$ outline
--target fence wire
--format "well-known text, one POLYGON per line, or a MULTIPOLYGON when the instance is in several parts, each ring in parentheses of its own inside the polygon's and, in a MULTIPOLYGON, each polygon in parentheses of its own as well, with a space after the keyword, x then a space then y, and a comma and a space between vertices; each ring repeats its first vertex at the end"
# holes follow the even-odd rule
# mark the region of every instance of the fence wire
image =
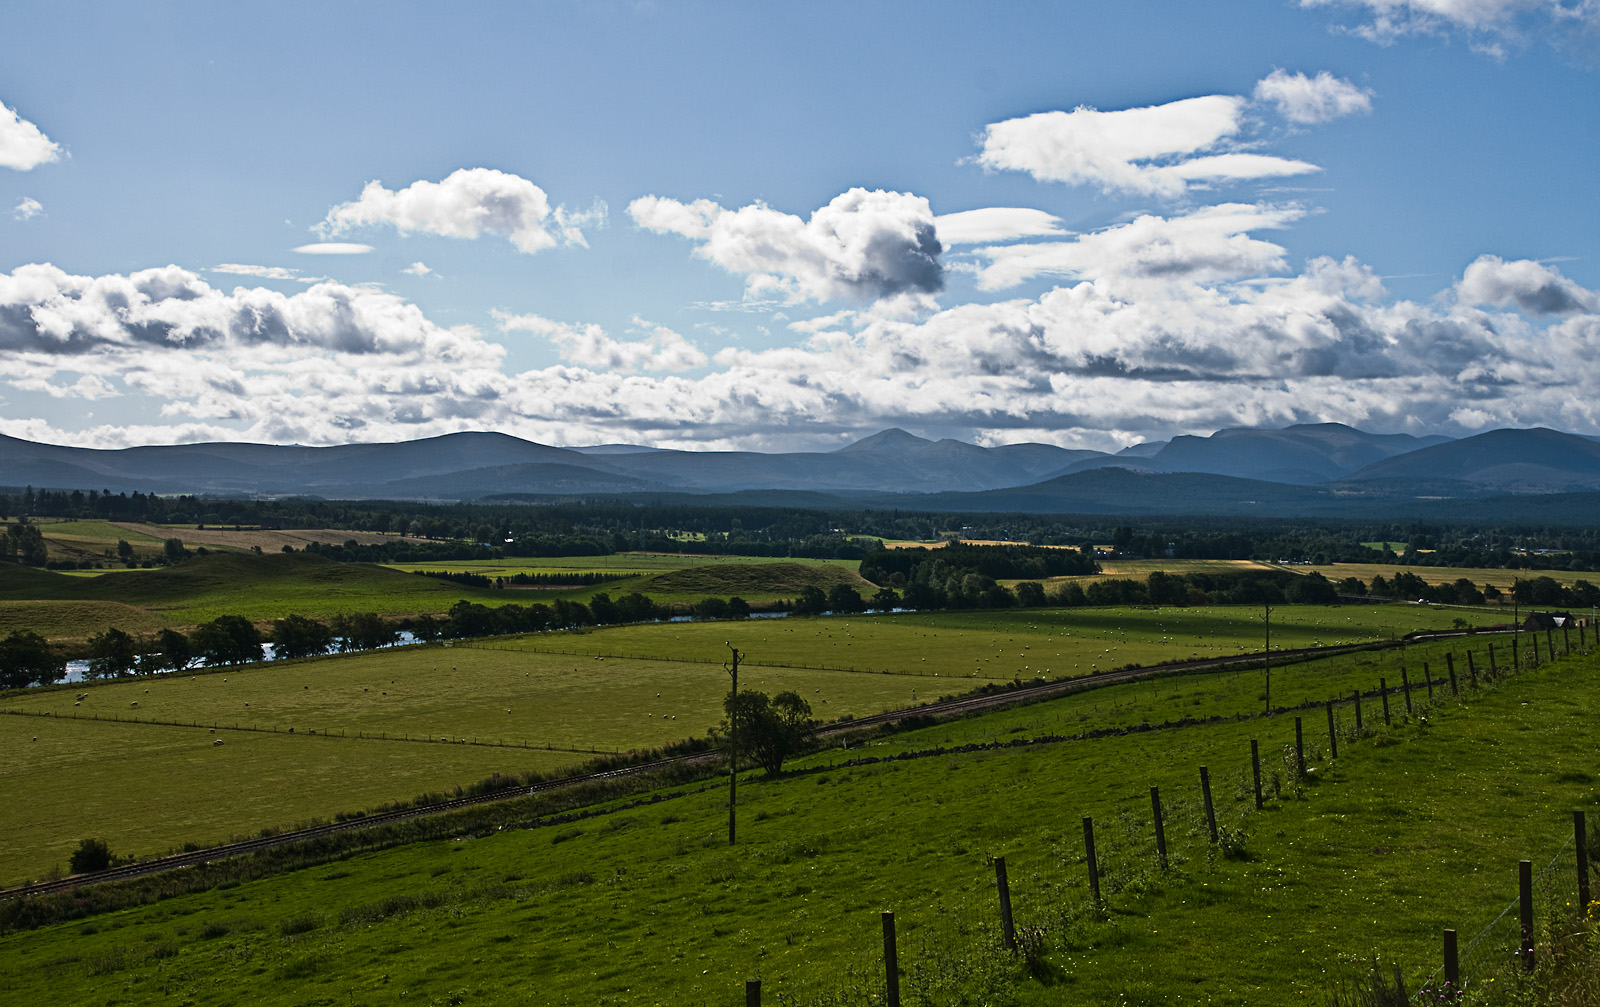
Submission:
MULTIPOLYGON (((1498 914, 1458 947, 1457 959, 1463 986, 1467 985, 1474 974, 1493 970, 1496 957, 1514 962, 1521 947, 1520 891, 1498 914)), ((1565 841, 1542 869, 1538 870, 1533 879, 1533 901, 1535 914, 1548 911, 1563 897, 1576 895, 1575 861, 1565 859, 1574 848, 1575 834, 1568 828, 1565 841)), ((1412 1003, 1431 999, 1430 992, 1443 975, 1442 960, 1410 997, 1412 1003)))

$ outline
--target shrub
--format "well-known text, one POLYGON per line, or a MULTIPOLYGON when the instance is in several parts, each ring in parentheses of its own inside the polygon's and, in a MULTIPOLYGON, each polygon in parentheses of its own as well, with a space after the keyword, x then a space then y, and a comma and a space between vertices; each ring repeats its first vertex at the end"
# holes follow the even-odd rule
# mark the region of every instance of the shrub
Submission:
POLYGON ((79 846, 71 855, 68 863, 72 874, 81 874, 105 870, 111 866, 112 856, 108 843, 102 839, 86 838, 80 842, 79 846))

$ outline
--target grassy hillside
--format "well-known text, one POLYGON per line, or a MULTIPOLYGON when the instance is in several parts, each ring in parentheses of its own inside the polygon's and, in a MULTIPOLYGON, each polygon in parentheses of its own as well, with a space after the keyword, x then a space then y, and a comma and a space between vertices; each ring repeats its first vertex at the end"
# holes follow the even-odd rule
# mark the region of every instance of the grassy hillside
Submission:
MULTIPOLYGON (((724 788, 676 787, 657 805, 612 808, 611 814, 352 855, 342 862, 0 939, 0 994, 14 1002, 229 1003, 386 1002, 581 1004, 739 1004, 745 978, 760 976, 770 1001, 801 1005, 867 1003, 880 986, 878 911, 896 911, 905 1002, 1014 1004, 1119 1003, 1127 1005, 1325 1003, 1331 984, 1374 953, 1400 964, 1412 988, 1435 967, 1440 927, 1475 933, 1514 896, 1516 860, 1551 861, 1570 829, 1570 807, 1595 807, 1592 738, 1573 724, 1600 703, 1600 664, 1571 658, 1455 701, 1439 696, 1424 725, 1414 718, 1345 737, 1333 761, 1313 720, 1310 782, 1286 787, 1281 747, 1294 737, 1288 716, 1062 741, 1039 729, 1055 704, 928 728, 856 749, 818 754, 777 780, 752 779, 742 788, 740 845, 726 847, 724 788), (1016 920, 1037 938, 1042 955, 1034 969, 999 949, 991 855, 1007 855, 1016 920), (1231 856, 1208 846, 1195 776, 1209 765, 1231 856), (1105 912, 1088 903, 1080 818, 1096 819, 1105 912), (1250 739, 1260 741, 1270 775, 1265 811, 1254 811, 1247 775, 1250 739), (1170 864, 1155 862, 1148 788, 1155 784, 1165 800, 1170 864)), ((1101 694, 1100 709, 1138 696, 1139 686, 1101 694)), ((506 819, 532 825, 534 807, 506 819)), ((1491 943, 1482 960, 1510 952, 1491 943)))
POLYGON ((737 595, 749 600, 778 597, 793 598, 807 587, 817 587, 826 592, 836 585, 846 585, 869 595, 878 589, 851 569, 829 564, 804 564, 784 561, 779 562, 707 565, 694 567, 657 575, 648 582, 644 591, 652 596, 674 595, 678 596, 737 595))
MULTIPOLYGON (((458 599, 505 601, 504 595, 364 564, 341 564, 315 555, 230 553, 194 557, 174 566, 153 570, 110 572, 94 578, 77 578, 0 563, 0 612, 7 601, 113 602, 149 611, 165 624, 194 625, 224 614, 239 614, 256 621, 279 618, 292 612, 320 619, 341 612, 372 611, 391 616, 444 611, 458 599)), ((85 623, 75 635, 84 636, 104 628, 101 624, 85 623)))

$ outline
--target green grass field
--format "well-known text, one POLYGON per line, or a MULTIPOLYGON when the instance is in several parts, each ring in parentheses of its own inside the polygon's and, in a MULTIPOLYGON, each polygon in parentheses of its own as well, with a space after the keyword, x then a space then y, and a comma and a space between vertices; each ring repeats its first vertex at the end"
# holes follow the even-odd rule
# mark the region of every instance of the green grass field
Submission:
MULTIPOLYGON (((963 613, 661 624, 485 640, 179 675, 21 691, 0 698, 0 710, 33 715, 0 717, 14 741, 46 730, 82 740, 84 756, 126 800, 105 822, 127 828, 126 853, 150 854, 187 841, 202 842, 413 796, 416 778, 466 785, 494 771, 544 769, 581 763, 592 753, 651 748, 702 735, 719 720, 729 639, 744 652, 741 687, 768 692, 797 691, 827 720, 907 707, 992 682, 1089 673, 1093 668, 1258 650, 1259 615, 1238 609, 967 612, 963 613), (253 780, 248 807, 227 795, 207 807, 146 822, 138 810, 209 786, 210 727, 220 727, 224 739, 262 737, 236 728, 317 734, 317 743, 273 748, 272 771, 253 780), (72 716, 199 725, 185 729, 198 756, 173 751, 171 765, 158 769, 148 756, 124 760, 94 732, 113 726, 72 716), (461 746, 387 740, 395 736, 531 746, 478 756, 441 773, 435 760, 461 746), (328 759, 361 767, 379 759, 391 769, 361 783, 319 775, 328 759)), ((0 861, 13 875, 0 883, 41 874, 61 862, 60 850, 81 838, 58 828, 76 806, 76 796, 32 774, 32 742, 12 746, 17 792, 41 810, 0 829, 0 861)), ((1279 609, 1275 645, 1379 639, 1416 626, 1395 619, 1436 616, 1429 608, 1387 607, 1279 609)), ((1254 710, 1258 686, 1247 676, 1234 685, 1206 684, 1208 700, 1182 699, 1186 716, 1254 710)), ((1275 704, 1322 695, 1323 680, 1294 669, 1279 672, 1275 704)), ((1352 658, 1316 664, 1329 670, 1328 692, 1377 679, 1352 658)), ((1155 714, 1129 698, 1112 722, 1155 714)))
MULTIPOLYGON (((264 621, 294 613, 321 619, 342 612, 373 611, 387 616, 445 611, 459 599, 505 603, 504 594, 400 573, 365 564, 342 564, 307 554, 214 554, 158 570, 110 572, 94 578, 77 578, 0 563, 0 614, 15 602, 112 602, 144 609, 166 625, 195 625, 228 613, 264 621)), ((90 620, 77 627, 58 626, 50 635, 82 637, 105 629, 105 624, 90 620)))
MULTIPOLYGON (((863 1004, 880 994, 878 911, 895 910, 906 1003, 1326 1004, 1333 984, 1375 954, 1400 964, 1412 988, 1436 966, 1442 926, 1473 934, 1516 895, 1515 861, 1551 862, 1570 833, 1570 808, 1596 806, 1592 735, 1585 726, 1600 701, 1600 662, 1571 658, 1455 701, 1439 695, 1424 726, 1412 718, 1343 742, 1336 762, 1313 750, 1313 780, 1302 788, 1268 789, 1266 811, 1254 812, 1248 784, 1249 740, 1256 738, 1281 786, 1290 716, 847 766, 841 760, 1032 735, 1029 719, 1051 722, 1057 703, 925 728, 855 750, 818 753, 778 779, 750 778, 740 790, 740 845, 725 846, 725 787, 683 786, 666 802, 573 823, 355 854, 336 863, 0 938, 0 996, 11 1002, 274 1004, 337 1003, 740 1004, 745 978, 761 977, 766 1001, 797 1005, 863 1004), (1034 975, 999 947, 991 855, 1007 856, 1017 923, 1037 929, 1045 957, 1034 975), (1210 854, 1196 787, 1198 766, 1211 766, 1221 824, 1239 837, 1239 859, 1210 854), (1080 816, 1095 817, 1106 914, 1087 905, 1080 816), (1168 869, 1155 866, 1148 787, 1160 786, 1167 812, 1168 869)), ((1142 685, 1103 690, 1100 710, 1138 704, 1142 685)), ((1512 947, 1491 943, 1470 964, 1504 956, 1512 947)), ((1185 690, 1233 678, 1188 679, 1185 690)))

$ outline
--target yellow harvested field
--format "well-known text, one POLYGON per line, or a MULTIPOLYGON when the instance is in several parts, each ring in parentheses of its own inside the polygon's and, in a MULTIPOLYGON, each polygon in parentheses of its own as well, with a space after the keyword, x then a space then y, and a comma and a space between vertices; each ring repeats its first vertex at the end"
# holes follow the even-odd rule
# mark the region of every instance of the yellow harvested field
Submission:
POLYGON ((189 526, 178 527, 126 522, 112 522, 117 528, 162 540, 175 537, 181 539, 186 546, 204 545, 225 548, 249 549, 258 546, 264 551, 281 551, 285 544, 302 551, 308 543, 339 544, 352 540, 362 545, 396 541, 419 541, 398 535, 337 529, 239 530, 211 527, 201 529, 189 526))

